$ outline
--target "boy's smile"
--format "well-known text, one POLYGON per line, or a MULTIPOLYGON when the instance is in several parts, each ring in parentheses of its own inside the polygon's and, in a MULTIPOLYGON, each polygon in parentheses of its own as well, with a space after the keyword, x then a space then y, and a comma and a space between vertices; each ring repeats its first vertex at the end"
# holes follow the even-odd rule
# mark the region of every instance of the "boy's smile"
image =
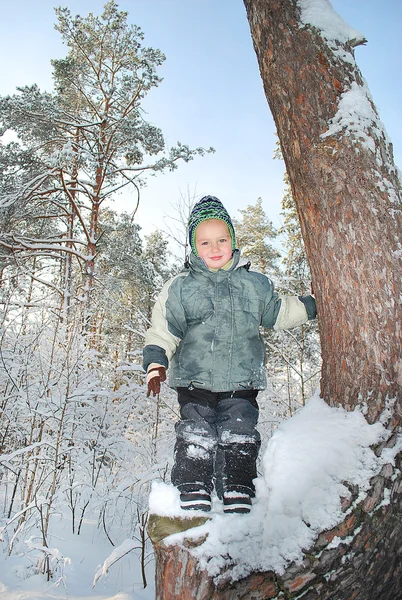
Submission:
POLYGON ((200 223, 196 229, 195 240, 196 249, 198 254, 204 261, 209 268, 218 269, 226 265, 232 256, 232 242, 228 227, 225 222, 219 219, 209 219, 200 223))

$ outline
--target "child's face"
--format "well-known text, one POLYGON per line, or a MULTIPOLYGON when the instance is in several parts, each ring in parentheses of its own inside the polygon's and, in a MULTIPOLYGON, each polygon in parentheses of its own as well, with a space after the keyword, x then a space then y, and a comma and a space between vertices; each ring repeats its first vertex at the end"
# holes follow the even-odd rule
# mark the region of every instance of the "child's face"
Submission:
POLYGON ((204 261, 208 267, 218 269, 224 266, 230 259, 232 255, 232 242, 228 227, 224 221, 217 219, 210 219, 203 222, 197 227, 195 237, 195 243, 198 254, 204 261))

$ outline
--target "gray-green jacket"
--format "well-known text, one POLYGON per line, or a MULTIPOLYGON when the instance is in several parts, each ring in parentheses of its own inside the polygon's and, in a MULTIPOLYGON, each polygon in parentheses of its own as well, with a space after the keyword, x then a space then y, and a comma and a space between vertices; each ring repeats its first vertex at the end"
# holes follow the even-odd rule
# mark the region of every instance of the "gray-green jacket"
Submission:
POLYGON ((233 263, 229 270, 209 271, 203 260, 191 253, 188 268, 166 283, 160 293, 153 310, 152 323, 146 334, 144 353, 144 369, 152 363, 169 367, 169 385, 174 388, 192 386, 218 392, 246 389, 262 389, 266 387, 264 343, 260 334, 260 326, 276 329, 289 329, 317 316, 314 297, 279 296, 274 290, 273 284, 267 276, 249 270, 250 263, 240 257, 240 252, 235 250, 233 263))

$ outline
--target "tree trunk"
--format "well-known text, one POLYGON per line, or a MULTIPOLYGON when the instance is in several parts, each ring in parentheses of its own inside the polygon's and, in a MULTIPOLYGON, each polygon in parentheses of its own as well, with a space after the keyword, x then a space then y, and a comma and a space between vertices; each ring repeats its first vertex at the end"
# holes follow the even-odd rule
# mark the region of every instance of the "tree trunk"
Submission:
POLYGON ((396 399, 393 427, 400 420, 402 412, 401 377, 401 309, 402 285, 401 268, 402 250, 401 190, 392 154, 392 148, 378 124, 379 120, 375 107, 371 104, 371 110, 378 120, 365 126, 365 131, 359 132, 358 124, 347 123, 333 134, 323 137, 338 109, 342 94, 354 87, 362 96, 365 92, 362 77, 353 59, 353 46, 356 40, 344 43, 336 42, 336 53, 316 30, 300 23, 300 10, 294 0, 244 0, 265 92, 276 126, 299 217, 314 284, 318 308, 323 361, 321 389, 323 398, 331 405, 339 404, 350 410, 362 402, 368 402, 368 421, 375 422, 384 409, 387 400, 396 399))
MULTIPOLYGON (((402 413, 401 307, 402 289, 402 238, 401 192, 392 152, 353 56, 353 48, 360 40, 326 42, 318 29, 302 23, 300 7, 295 0, 244 0, 265 92, 276 126, 300 221, 317 300, 323 360, 321 395, 330 405, 352 410, 359 405, 367 406, 367 418, 372 424, 382 418, 391 431, 387 445, 393 445, 402 413), (355 114, 343 121, 334 119, 346 92, 351 90, 364 100, 374 116, 361 125, 357 122, 359 105, 355 114)), ((156 543, 158 600, 182 598, 231 600, 235 599, 302 598, 306 600, 394 600, 402 597, 401 539, 402 529, 402 458, 399 452, 395 466, 388 464, 371 481, 371 488, 365 500, 353 499, 345 509, 345 520, 336 527, 320 535, 313 548, 307 549, 302 565, 293 565, 280 577, 274 573, 255 573, 236 583, 226 582, 222 573, 219 585, 197 568, 191 553, 185 546, 165 546, 160 542, 156 543), (328 546, 337 537, 340 543, 328 546)), ((323 10, 329 10, 328 4, 323 2, 323 10)))
MULTIPOLYGON (((75 207, 78 190, 78 155, 80 140, 80 129, 76 128, 72 149, 74 157, 71 176, 71 180, 67 196, 70 200, 67 217, 67 229, 66 233, 67 239, 66 246, 72 250, 74 246, 73 242, 74 236, 74 232, 76 213, 75 207)), ((68 323, 69 319, 69 313, 71 305, 72 279, 73 275, 73 253, 67 252, 63 258, 64 265, 63 280, 63 295, 61 315, 64 320, 68 323)))

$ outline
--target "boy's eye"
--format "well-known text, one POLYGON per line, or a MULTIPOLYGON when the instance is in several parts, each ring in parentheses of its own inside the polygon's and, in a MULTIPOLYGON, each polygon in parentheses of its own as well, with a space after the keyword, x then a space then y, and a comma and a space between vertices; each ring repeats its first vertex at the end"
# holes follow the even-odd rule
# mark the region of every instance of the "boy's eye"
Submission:
POLYGON ((220 243, 224 243, 228 240, 226 238, 222 238, 220 241, 220 243))
POLYGON ((208 243, 209 242, 205 241, 200 244, 204 246, 208 245, 208 243))

